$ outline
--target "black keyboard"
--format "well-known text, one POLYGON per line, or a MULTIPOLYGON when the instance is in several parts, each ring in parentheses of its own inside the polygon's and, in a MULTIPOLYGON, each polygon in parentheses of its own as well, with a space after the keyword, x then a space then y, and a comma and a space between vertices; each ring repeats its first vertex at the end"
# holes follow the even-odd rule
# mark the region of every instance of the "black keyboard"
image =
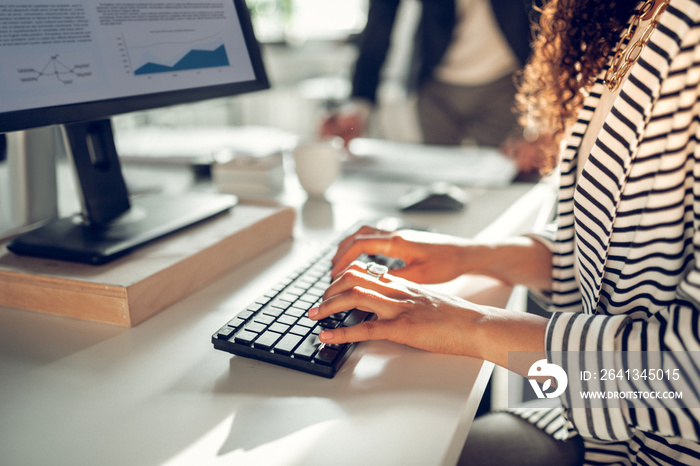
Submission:
MULTIPOLYGON (((332 378, 351 354, 358 343, 350 343, 338 345, 324 344, 317 338, 322 329, 355 325, 373 317, 373 314, 355 309, 335 314, 318 322, 307 318, 308 310, 319 303, 324 292, 330 283, 331 261, 337 246, 334 242, 309 263, 275 286, 244 309, 212 335, 212 343, 216 349, 321 376, 332 378)), ((372 256, 362 255, 359 260, 384 264, 391 269, 402 266, 402 261, 384 256, 372 256)))

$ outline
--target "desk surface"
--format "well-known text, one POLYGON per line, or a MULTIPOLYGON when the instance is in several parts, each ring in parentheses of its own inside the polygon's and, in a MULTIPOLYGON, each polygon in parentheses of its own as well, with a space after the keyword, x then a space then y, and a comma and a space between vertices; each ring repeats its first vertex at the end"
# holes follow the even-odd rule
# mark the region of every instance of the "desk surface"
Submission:
MULTIPOLYGON (((491 371, 491 365, 471 358, 433 354, 387 342, 361 343, 337 376, 329 380, 213 350, 209 337, 238 310, 294 269, 334 231, 340 231, 360 218, 396 215, 391 194, 407 187, 396 184, 379 187, 348 178, 331 187, 327 201, 307 201, 297 186, 290 189, 287 200, 300 209, 295 238, 279 245, 134 328, 127 329, 0 307, 0 463, 11 465, 57 464, 146 465, 236 464, 289 465, 329 464, 329 455, 333 453, 333 464, 454 464, 491 371)), ((416 214, 406 217, 407 222, 430 225, 442 231, 474 236, 533 186, 517 184, 505 189, 479 189, 467 210, 454 214, 416 214)), ((501 218, 498 232, 519 228, 517 218, 501 218)))

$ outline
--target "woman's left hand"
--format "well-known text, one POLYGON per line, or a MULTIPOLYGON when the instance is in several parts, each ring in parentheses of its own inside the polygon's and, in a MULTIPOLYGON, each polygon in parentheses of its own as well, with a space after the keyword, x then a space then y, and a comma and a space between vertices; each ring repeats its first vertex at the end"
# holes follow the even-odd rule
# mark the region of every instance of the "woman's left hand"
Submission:
POLYGON ((321 306, 309 310, 309 317, 318 321, 339 312, 354 309, 375 313, 378 318, 352 326, 322 331, 319 337, 323 343, 341 343, 380 339, 385 339, 433 352, 474 356, 479 356, 474 332, 479 319, 485 315, 486 309, 458 298, 441 294, 422 286, 389 274, 378 277, 366 273, 366 264, 355 262, 334 281, 325 292, 321 306))

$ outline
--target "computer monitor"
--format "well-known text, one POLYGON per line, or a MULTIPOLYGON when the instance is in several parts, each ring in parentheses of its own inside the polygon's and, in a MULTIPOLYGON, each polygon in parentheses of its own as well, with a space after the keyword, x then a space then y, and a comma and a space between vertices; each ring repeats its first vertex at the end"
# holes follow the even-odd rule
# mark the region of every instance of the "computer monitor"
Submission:
POLYGON ((233 196, 209 195, 202 198, 191 195, 181 198, 161 196, 130 198, 115 147, 110 117, 119 114, 217 98, 270 88, 244 0, 155 0, 151 1, 115 0, 0 0, 0 134, 49 125, 61 125, 78 180, 82 209, 79 221, 74 218, 61 219, 13 239, 7 246, 14 253, 99 264, 120 256, 149 241, 223 212, 236 204, 233 196))

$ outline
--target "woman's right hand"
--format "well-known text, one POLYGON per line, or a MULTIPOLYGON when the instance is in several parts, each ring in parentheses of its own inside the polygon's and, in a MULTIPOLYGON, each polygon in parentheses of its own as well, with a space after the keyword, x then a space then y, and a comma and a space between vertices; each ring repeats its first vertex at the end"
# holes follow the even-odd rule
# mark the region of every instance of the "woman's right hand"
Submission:
POLYGON ((356 232, 343 240, 339 245, 337 252, 332 261, 331 276, 336 277, 352 264, 362 253, 373 255, 381 254, 402 260, 406 265, 401 268, 392 270, 392 274, 417 283, 442 283, 453 279, 467 272, 465 265, 469 262, 466 257, 469 253, 469 243, 465 240, 441 234, 410 230, 401 230, 389 232, 364 225, 356 232))

